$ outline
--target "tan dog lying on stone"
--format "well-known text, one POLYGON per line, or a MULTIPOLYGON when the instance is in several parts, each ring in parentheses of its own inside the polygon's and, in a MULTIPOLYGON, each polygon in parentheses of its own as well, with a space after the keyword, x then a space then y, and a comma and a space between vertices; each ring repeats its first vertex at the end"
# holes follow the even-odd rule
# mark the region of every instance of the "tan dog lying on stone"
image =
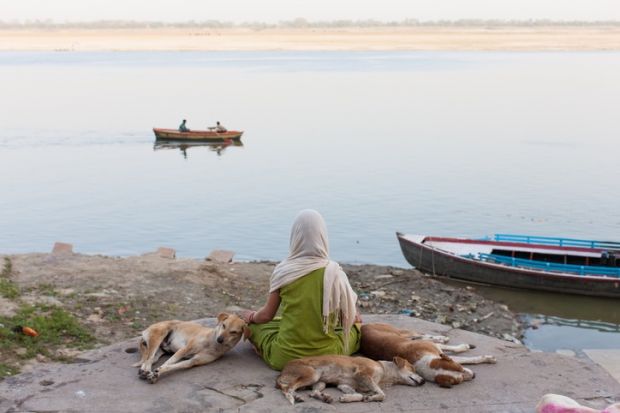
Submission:
POLYGON ((142 332, 139 344, 141 359, 134 367, 139 367, 139 377, 153 383, 157 381, 161 374, 211 363, 233 348, 247 332, 246 323, 238 316, 225 313, 220 313, 217 317, 218 323, 215 328, 205 327, 197 323, 174 320, 158 322, 152 325, 142 332), (152 366, 164 353, 173 353, 171 357, 158 368, 153 371, 152 366))
POLYGON ((415 368, 416 372, 428 381, 433 381, 442 387, 451 387, 464 381, 472 380, 475 375, 470 369, 464 368, 461 364, 497 363, 495 357, 490 355, 470 357, 448 357, 443 351, 460 353, 474 347, 473 345, 463 344, 451 346, 426 340, 418 340, 419 334, 411 331, 399 329, 388 324, 376 323, 362 325, 362 335, 360 353, 375 360, 390 360, 396 357, 401 357, 409 361, 415 368))
POLYGON ((311 396, 329 404, 334 400, 323 392, 327 384, 334 384, 345 394, 340 397, 339 402, 384 401, 385 395, 380 386, 394 384, 404 384, 412 386, 417 386, 424 383, 424 379, 415 373, 413 366, 403 358, 395 357, 393 361, 376 361, 363 357, 356 357, 336 355, 326 355, 322 356, 306 357, 290 361, 285 367, 276 381, 276 387, 280 389, 292 405, 297 401, 304 401, 301 397, 295 393, 297 389, 312 386, 311 396), (364 395, 358 391, 371 393, 364 395))

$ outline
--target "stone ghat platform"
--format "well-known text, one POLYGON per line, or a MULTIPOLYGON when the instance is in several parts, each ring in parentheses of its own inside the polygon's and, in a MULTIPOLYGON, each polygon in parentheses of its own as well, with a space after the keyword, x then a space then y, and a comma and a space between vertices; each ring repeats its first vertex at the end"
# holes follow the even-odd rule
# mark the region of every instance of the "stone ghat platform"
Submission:
MULTIPOLYGON (((620 401, 620 384, 595 363, 558 354, 529 352, 524 346, 405 316, 389 315, 367 315, 364 322, 386 322, 404 328, 451 336, 451 343, 471 343, 478 347, 463 355, 492 354, 498 358, 496 365, 476 365, 471 367, 476 373, 476 379, 448 389, 441 388, 432 382, 419 387, 395 386, 386 390, 386 401, 378 403, 325 404, 307 397, 308 391, 300 392, 307 400, 292 407, 274 386, 278 373, 265 366, 248 343, 242 343, 215 363, 164 376, 154 386, 140 379, 131 364, 137 361, 136 340, 127 341, 84 353, 72 364, 47 364, 38 366, 32 371, 9 378, 0 384, 0 411, 13 412, 288 412, 392 412, 495 412, 533 412, 537 402, 544 393, 560 393, 594 408, 602 408, 615 401, 620 401)), ((203 323, 213 325, 214 319, 206 319, 203 323)), ((339 392, 335 389, 327 389, 335 394, 339 392)))

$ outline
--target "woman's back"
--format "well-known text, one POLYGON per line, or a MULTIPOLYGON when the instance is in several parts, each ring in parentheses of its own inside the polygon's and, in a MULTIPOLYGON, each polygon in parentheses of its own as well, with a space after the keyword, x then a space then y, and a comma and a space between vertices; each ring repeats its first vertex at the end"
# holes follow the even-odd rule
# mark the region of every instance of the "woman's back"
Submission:
POLYGON ((359 349, 360 332, 357 327, 352 328, 349 340, 349 348, 345 349, 342 328, 336 328, 336 315, 330 317, 328 333, 323 331, 322 305, 324 268, 314 271, 280 289, 280 316, 269 323, 249 325, 252 331, 251 340, 256 344, 266 362, 274 369, 281 370, 288 361, 302 357, 331 354, 352 354, 359 349))
POLYGON ((323 332, 322 302, 324 269, 319 269, 280 289, 281 303, 281 319, 279 341, 284 348, 291 348, 297 357, 325 354, 339 354, 342 350, 341 336, 337 336, 334 330, 335 320, 330 320, 328 333, 323 332))

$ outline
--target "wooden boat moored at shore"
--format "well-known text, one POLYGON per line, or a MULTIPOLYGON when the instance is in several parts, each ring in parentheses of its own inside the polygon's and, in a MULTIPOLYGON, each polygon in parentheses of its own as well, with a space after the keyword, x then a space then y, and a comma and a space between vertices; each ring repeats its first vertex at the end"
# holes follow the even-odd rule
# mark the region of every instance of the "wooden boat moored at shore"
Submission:
POLYGON ((243 131, 237 131, 217 132, 213 130, 202 131, 196 130, 197 131, 181 132, 176 129, 153 128, 157 140, 174 141, 201 142, 223 142, 230 139, 235 140, 240 139, 243 134, 243 131))
POLYGON ((506 287, 531 289, 584 295, 620 298, 620 243, 599 241, 518 235, 498 234, 490 238, 472 239, 396 234, 406 260, 414 267, 429 274, 449 277, 462 280, 506 287))

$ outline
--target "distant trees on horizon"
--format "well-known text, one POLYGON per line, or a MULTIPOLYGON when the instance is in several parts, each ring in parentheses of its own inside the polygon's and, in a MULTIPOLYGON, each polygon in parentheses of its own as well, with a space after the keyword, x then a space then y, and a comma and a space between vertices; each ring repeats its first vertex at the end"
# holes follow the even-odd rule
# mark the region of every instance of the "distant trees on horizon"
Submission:
POLYGON ((292 20, 282 21, 277 23, 251 22, 236 23, 227 21, 212 20, 198 21, 192 20, 181 22, 117 20, 82 21, 58 23, 51 19, 21 21, 17 20, 5 21, 0 20, 0 29, 67 29, 71 28, 84 29, 122 29, 143 28, 147 29, 168 28, 209 28, 213 29, 238 28, 262 29, 283 28, 348 28, 413 27, 523 27, 550 26, 620 26, 620 21, 615 20, 605 21, 572 21, 541 19, 524 20, 470 19, 424 21, 413 18, 404 19, 399 21, 357 20, 311 21, 304 18, 297 18, 292 20))

